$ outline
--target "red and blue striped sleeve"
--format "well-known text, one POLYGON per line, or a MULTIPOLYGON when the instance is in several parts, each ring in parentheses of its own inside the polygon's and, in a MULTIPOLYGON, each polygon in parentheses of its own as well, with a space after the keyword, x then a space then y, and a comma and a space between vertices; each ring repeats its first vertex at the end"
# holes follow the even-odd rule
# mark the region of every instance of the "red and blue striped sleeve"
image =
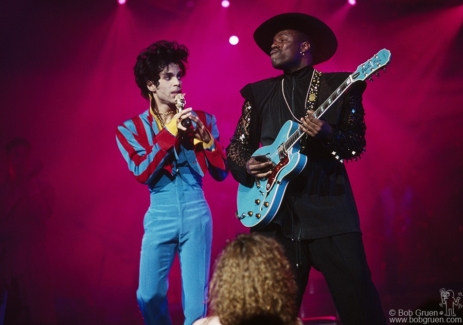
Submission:
POLYGON ((214 140, 213 144, 207 148, 204 149, 204 153, 206 158, 205 161, 206 166, 202 168, 206 167, 209 172, 214 179, 220 181, 224 180, 228 174, 228 169, 226 165, 226 156, 224 150, 219 141, 219 131, 217 125, 216 119, 214 115, 206 113, 202 111, 197 111, 195 112, 202 121, 212 136, 214 140))
POLYGON ((173 147, 177 144, 178 138, 173 135, 165 129, 161 130, 159 133, 155 134, 152 128, 152 124, 147 114, 143 114, 125 122, 117 128, 116 135, 117 144, 124 158, 128 164, 128 168, 139 182, 144 184, 149 183, 152 178, 155 177, 164 166, 168 160, 173 147))

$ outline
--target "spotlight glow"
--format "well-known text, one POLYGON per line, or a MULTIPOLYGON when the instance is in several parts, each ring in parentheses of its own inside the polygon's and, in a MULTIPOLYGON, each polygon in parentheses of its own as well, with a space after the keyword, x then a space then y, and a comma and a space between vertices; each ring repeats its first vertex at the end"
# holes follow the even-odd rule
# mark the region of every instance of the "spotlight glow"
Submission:
POLYGON ((223 0, 221 3, 222 7, 226 8, 229 7, 230 3, 228 0, 223 0))
POLYGON ((118 3, 122 5, 123 4, 125 4, 126 0, 118 0, 118 3))
POLYGON ((236 36, 231 36, 229 39, 230 44, 233 45, 237 45, 239 41, 239 38, 236 36))
POLYGON ((353 6, 356 5, 356 0, 348 0, 348 3, 353 6))

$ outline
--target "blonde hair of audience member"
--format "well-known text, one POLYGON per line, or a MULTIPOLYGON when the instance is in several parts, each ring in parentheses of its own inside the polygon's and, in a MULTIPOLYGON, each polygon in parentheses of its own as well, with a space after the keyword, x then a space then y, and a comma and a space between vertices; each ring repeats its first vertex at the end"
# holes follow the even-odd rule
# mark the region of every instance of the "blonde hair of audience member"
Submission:
MULTIPOLYGON (((209 303, 212 315, 217 317, 213 323, 219 323, 223 325, 260 324, 272 324, 291 325, 302 324, 297 317, 297 310, 295 302, 297 288, 290 265, 286 258, 282 247, 273 239, 256 234, 243 234, 227 244, 217 260, 209 291, 209 303)), ((207 324, 212 320, 210 316, 205 322, 196 324, 207 324)))

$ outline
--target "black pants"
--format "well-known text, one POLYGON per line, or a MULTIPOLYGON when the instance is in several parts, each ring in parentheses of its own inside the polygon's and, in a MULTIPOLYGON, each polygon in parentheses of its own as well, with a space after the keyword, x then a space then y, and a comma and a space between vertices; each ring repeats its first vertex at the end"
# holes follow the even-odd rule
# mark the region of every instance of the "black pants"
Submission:
POLYGON ((387 324, 381 305, 378 293, 371 279, 371 274, 367 263, 361 233, 348 233, 320 239, 298 241, 285 237, 277 232, 264 232, 263 235, 273 237, 281 243, 293 268, 298 289, 297 303, 300 308, 307 283, 310 270, 313 267, 322 273, 327 283, 341 321, 345 325, 380 325, 387 324))

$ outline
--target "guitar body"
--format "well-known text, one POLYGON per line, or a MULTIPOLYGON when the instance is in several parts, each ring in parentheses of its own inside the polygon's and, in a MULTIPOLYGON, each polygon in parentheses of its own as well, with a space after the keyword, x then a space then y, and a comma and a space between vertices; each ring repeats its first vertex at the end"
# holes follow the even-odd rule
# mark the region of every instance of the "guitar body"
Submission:
POLYGON ((279 209, 289 182, 291 180, 301 173, 307 162, 307 157, 300 153, 300 142, 298 142, 291 148, 283 154, 278 154, 280 145, 284 143, 298 128, 298 124, 291 121, 287 121, 280 130, 276 139, 271 145, 262 147, 255 151, 253 156, 264 155, 271 159, 275 166, 272 171, 272 173, 268 178, 259 180, 256 179, 252 187, 248 187, 241 184, 239 185, 237 199, 238 205, 237 216, 244 226, 261 228, 269 224, 276 214, 279 209))

